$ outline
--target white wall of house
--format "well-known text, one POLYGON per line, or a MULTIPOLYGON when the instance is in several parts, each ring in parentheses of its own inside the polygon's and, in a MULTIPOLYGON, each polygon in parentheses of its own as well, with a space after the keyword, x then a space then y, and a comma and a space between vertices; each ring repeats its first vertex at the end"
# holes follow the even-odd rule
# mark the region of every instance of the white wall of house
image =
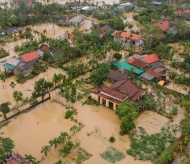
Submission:
POLYGON ((99 102, 99 96, 97 94, 93 93, 89 94, 91 95, 92 99, 94 99, 94 100, 99 102))
POLYGON ((123 46, 128 47, 132 46, 132 45, 137 47, 141 45, 142 45, 143 42, 141 38, 141 40, 133 41, 130 43, 131 42, 126 42, 121 39, 123 38, 114 37, 114 41, 117 42, 123 43, 122 44, 123 46))

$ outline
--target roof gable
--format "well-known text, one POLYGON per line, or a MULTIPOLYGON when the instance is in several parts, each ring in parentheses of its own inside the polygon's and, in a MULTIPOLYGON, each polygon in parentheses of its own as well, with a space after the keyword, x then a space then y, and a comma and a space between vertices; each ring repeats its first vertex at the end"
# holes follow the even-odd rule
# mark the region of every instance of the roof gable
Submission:
POLYGON ((25 62, 29 62, 36 59, 39 59, 41 57, 36 53, 38 52, 34 51, 32 52, 31 52, 21 56, 21 57, 25 62))
POLYGON ((155 27, 158 27, 164 31, 166 31, 169 27, 169 22, 166 20, 159 23, 157 23, 156 22, 155 27))
POLYGON ((143 61, 139 59, 133 58, 129 60, 128 63, 131 64, 136 67, 142 69, 145 65, 146 67, 146 63, 143 61))
POLYGON ((39 49, 40 51, 44 52, 48 52, 50 50, 48 46, 44 44, 42 44, 39 49))
POLYGON ((146 71, 146 72, 154 77, 159 79, 160 78, 163 76, 165 76, 153 70, 149 70, 151 69, 147 70, 146 71))
POLYGON ((143 60, 148 64, 149 64, 159 61, 159 59, 156 54, 150 54, 152 55, 143 56, 143 60))
POLYGON ((109 95, 113 97, 121 100, 121 102, 124 98, 125 100, 126 95, 123 93, 121 93, 115 90, 113 90, 109 88, 104 86, 101 91, 100 93, 102 94, 103 93, 107 95, 108 96, 109 95))
POLYGON ((129 33, 131 32, 123 32, 115 30, 112 34, 112 36, 117 37, 123 38, 122 39, 123 41, 127 41, 131 39, 135 41, 143 39, 142 38, 142 36, 141 35, 133 34, 129 33))

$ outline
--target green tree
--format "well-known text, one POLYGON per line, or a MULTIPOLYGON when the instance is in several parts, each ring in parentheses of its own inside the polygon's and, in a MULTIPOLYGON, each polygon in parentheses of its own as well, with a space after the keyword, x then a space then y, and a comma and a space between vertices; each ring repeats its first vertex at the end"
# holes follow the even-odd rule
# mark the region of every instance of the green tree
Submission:
POLYGON ((31 155, 29 155, 25 154, 26 161, 27 159, 29 162, 29 164, 36 164, 37 162, 36 163, 36 158, 31 155))
POLYGON ((0 162, 4 162, 3 161, 6 157, 8 153, 12 152, 12 151, 15 146, 13 142, 10 138, 6 137, 3 136, 1 132, 0 134, 0 162))
POLYGON ((12 82, 8 85, 14 89, 14 87, 17 85, 13 82, 15 81, 10 81, 12 82))
POLYGON ((23 97, 22 99, 23 93, 19 91, 14 91, 13 93, 13 97, 16 102, 16 104, 23 99, 23 97))
POLYGON ((143 96, 143 99, 139 101, 140 105, 143 110, 152 110, 157 108, 157 104, 155 100, 156 99, 152 99, 147 96, 143 96))
POLYGON ((24 77, 22 73, 20 71, 17 75, 16 73, 16 79, 18 83, 24 82, 23 81, 24 77))
POLYGON ((115 53, 113 56, 115 59, 120 60, 122 57, 123 56, 119 53, 115 53))
POLYGON ((69 154, 74 146, 73 142, 71 141, 67 141, 66 144, 61 148, 63 149, 59 149, 59 155, 61 156, 65 156, 69 154))
POLYGON ((40 96, 42 97, 42 101, 43 101, 45 96, 48 92, 49 96, 50 99, 50 91, 53 86, 53 83, 49 82, 47 82, 44 78, 40 78, 39 80, 35 82, 34 89, 33 94, 32 92, 32 97, 35 98, 36 98, 40 96))
POLYGON ((139 109, 138 108, 134 102, 124 102, 120 104, 119 104, 117 108, 116 109, 116 114, 121 120, 121 126, 120 124, 121 131, 120 133, 122 134, 126 134, 130 132, 131 130, 135 128, 135 124, 133 122, 134 119, 137 118, 139 109))
POLYGON ((69 138, 69 136, 67 132, 61 132, 60 136, 59 137, 60 142, 63 143, 69 138))
POLYGON ((6 73, 4 72, 0 74, 0 79, 3 83, 3 86, 4 88, 4 84, 7 78, 6 73))
POLYGON ((47 153, 50 152, 50 146, 45 146, 43 147, 42 148, 41 153, 43 153, 46 157, 47 155, 47 153))
POLYGON ((51 147, 54 145, 55 150, 57 146, 59 146, 57 145, 61 143, 59 138, 54 138, 54 139, 49 141, 51 147))
POLYGON ((110 65, 108 64, 106 64, 102 63, 104 64, 99 64, 97 69, 93 70, 90 75, 90 78, 92 82, 98 86, 101 86, 102 85, 104 80, 106 80, 108 74, 110 69, 110 65))
POLYGON ((70 128, 70 132, 71 130, 73 132, 73 136, 79 129, 80 128, 76 125, 74 125, 70 128))
POLYGON ((6 102, 1 104, 0 105, 0 112, 2 112, 4 116, 5 119, 7 119, 7 118, 6 114, 10 112, 9 104, 10 105, 12 104, 10 102, 6 102))

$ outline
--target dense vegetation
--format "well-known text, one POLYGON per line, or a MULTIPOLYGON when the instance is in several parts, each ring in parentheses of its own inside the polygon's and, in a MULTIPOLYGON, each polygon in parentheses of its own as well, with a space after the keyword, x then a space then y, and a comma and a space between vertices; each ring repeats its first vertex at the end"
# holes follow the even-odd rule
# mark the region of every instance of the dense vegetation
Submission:
POLYGON ((14 146, 14 144, 12 140, 10 138, 6 137, 4 137, 1 133, 0 135, 0 162, 2 162, 4 160, 8 153, 9 153, 13 150, 14 146))
POLYGON ((139 110, 135 103, 133 102, 124 102, 120 104, 119 104, 116 110, 116 114, 119 118, 121 120, 120 129, 121 129, 120 134, 125 135, 123 134, 128 134, 133 128, 134 130, 136 126, 135 125, 133 122, 134 119, 137 118, 139 110))

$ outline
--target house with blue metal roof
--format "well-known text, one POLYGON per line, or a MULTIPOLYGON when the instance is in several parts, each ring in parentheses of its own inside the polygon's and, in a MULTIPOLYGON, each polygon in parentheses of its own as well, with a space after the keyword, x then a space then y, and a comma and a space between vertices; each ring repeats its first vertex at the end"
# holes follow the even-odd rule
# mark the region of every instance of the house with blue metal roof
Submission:
POLYGON ((144 70, 140 69, 136 67, 135 67, 127 62, 125 61, 121 61, 123 62, 120 62, 116 64, 115 65, 120 68, 125 70, 130 71, 132 67, 133 69, 134 67, 134 73, 139 76, 143 73, 144 73, 144 70))

